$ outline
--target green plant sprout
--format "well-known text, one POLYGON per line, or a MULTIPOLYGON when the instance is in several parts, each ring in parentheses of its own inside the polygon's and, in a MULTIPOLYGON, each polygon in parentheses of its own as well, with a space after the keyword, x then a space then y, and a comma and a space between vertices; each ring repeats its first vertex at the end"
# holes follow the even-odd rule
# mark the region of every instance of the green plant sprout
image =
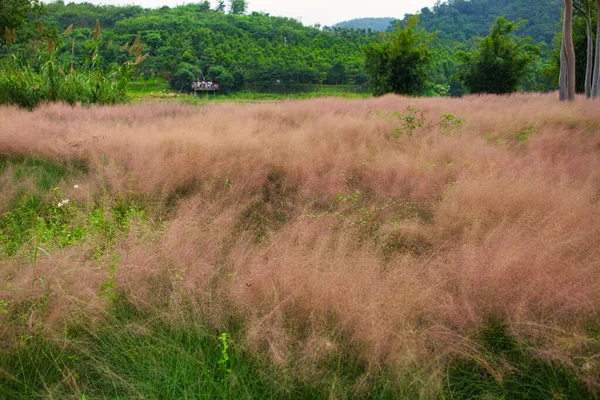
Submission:
POLYGON ((457 126, 462 125, 465 121, 461 119, 457 119, 453 114, 442 114, 438 122, 438 126, 441 128, 440 135, 444 136, 448 135, 451 128, 457 126))
POLYGON ((223 333, 219 336, 219 340, 221 343, 221 358, 218 362, 218 369, 224 372, 225 379, 231 374, 232 370, 230 364, 230 358, 228 352, 229 346, 227 338, 227 333, 223 333))
POLYGON ((408 106, 406 109, 406 113, 394 112, 393 115, 395 117, 400 121, 400 125, 394 129, 394 136, 399 137, 405 134, 411 137, 416 129, 422 127, 425 123, 425 119, 422 110, 412 106, 408 106))
POLYGON ((7 307, 8 305, 6 301, 2 300, 0 300, 0 313, 4 313, 4 314, 8 313, 7 307))

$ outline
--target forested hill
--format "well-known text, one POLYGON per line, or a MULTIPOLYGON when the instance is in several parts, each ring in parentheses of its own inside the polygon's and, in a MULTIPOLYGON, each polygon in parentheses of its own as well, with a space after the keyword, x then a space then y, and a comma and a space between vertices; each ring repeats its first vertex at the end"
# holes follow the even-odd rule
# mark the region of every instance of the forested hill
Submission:
MULTIPOLYGON (((537 42, 544 42, 550 45, 557 30, 557 25, 560 21, 563 0, 450 0, 439 2, 431 8, 423 8, 420 12, 420 26, 430 32, 440 31, 439 38, 461 42, 465 42, 476 36, 484 36, 488 34, 490 26, 498 16, 503 16, 512 21, 527 20, 528 24, 518 31, 519 36, 530 36, 537 42)), ((337 25, 347 27, 362 29, 372 28, 375 20, 383 22, 386 18, 376 19, 367 18, 346 21, 337 25)))
POLYGON ((560 21, 563 0, 450 0, 447 2, 439 3, 431 9, 425 8, 421 10, 420 22, 422 27, 428 31, 440 31, 440 37, 458 41, 465 41, 474 36, 486 36, 489 32, 489 28, 497 16, 503 16, 512 21, 527 20, 528 24, 519 31, 520 35, 530 36, 537 42, 545 42, 550 45, 557 30, 557 25, 560 21))
POLYGON ((372 31, 385 32, 389 27, 391 22, 397 20, 394 18, 388 18, 384 17, 382 18, 362 18, 345 21, 336 24, 333 26, 337 28, 358 29, 362 29, 366 30, 371 29, 372 31))
MULTIPOLYGON (((293 19, 270 16, 264 13, 234 14, 228 10, 211 9, 208 1, 171 8, 147 9, 136 6, 97 6, 87 3, 77 4, 58 1, 47 5, 47 14, 42 18, 46 27, 61 32, 74 23, 73 36, 75 40, 76 54, 86 54, 86 41, 90 39, 98 18, 102 27, 102 38, 101 51, 107 62, 122 62, 123 55, 118 48, 125 43, 132 43, 139 32, 150 56, 142 65, 144 75, 159 74, 169 79, 176 90, 189 88, 190 82, 200 76, 220 83, 222 89, 260 89, 279 82, 283 85, 314 84, 318 83, 360 85, 366 83, 367 77, 362 66, 363 60, 361 46, 375 40, 376 36, 365 31, 327 28, 322 30, 305 26, 293 19), (111 42, 120 46, 108 46, 111 42)), ((64 51, 70 53, 70 47, 64 51)))

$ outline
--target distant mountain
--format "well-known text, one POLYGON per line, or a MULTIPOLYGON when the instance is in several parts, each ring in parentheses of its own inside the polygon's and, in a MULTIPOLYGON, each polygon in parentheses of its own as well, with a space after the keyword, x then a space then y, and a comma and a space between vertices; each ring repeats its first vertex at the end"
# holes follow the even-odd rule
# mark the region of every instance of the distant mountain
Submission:
MULTIPOLYGON (((420 27, 430 32, 440 32, 439 38, 461 42, 465 42, 476 36, 484 36, 489 33, 489 29, 496 17, 503 16, 512 21, 528 20, 528 23, 517 33, 521 36, 530 36, 537 42, 544 42, 551 45, 553 38, 559 29, 563 0, 450 0, 439 2, 431 8, 424 7, 420 12, 420 27)), ((340 27, 362 29, 370 28, 375 31, 384 31, 393 27, 394 18, 362 18, 339 23, 333 27, 340 27)))
POLYGON ((373 31, 378 31, 382 32, 387 30, 389 26, 392 21, 397 20, 394 18, 358 18, 360 19, 355 19, 338 23, 333 26, 335 28, 362 29, 366 30, 370 29, 373 31))

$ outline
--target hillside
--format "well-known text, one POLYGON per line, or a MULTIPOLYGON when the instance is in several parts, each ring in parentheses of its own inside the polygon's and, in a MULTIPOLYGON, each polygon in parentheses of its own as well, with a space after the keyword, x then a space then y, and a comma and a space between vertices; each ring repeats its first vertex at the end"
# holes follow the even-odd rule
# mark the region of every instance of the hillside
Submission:
MULTIPOLYGON (((203 7, 201 3, 171 8, 147 9, 136 6, 96 6, 88 3, 78 4, 65 4, 60 1, 47 5, 47 14, 43 19, 45 27, 61 32, 74 23, 75 54, 85 54, 97 18, 102 26, 102 49, 108 63, 123 61, 124 54, 119 52, 119 47, 127 42, 131 44, 139 33, 151 57, 143 65, 143 73, 149 75, 157 73, 169 79, 176 79, 174 88, 178 90, 189 87, 189 82, 196 77, 203 75, 222 84, 222 88, 235 90, 244 88, 263 89, 273 87, 279 80, 283 86, 314 84, 336 84, 359 85, 365 83, 367 78, 363 70, 361 46, 371 41, 375 36, 362 31, 345 31, 322 30, 304 26, 294 19, 269 16, 263 13, 254 13, 247 15, 233 15, 203 7), (110 47, 111 43, 120 45, 110 47)), ((65 60, 70 57, 71 46, 65 46, 64 54, 65 60)))
MULTIPOLYGON (((557 25, 560 21, 562 0, 534 1, 527 0, 450 0, 446 2, 441 2, 430 8, 424 7, 420 12, 420 26, 430 32, 440 31, 439 38, 462 42, 469 41, 472 37, 488 35, 490 26, 497 16, 503 16, 512 21, 527 20, 528 22, 518 33, 523 36, 530 36, 537 42, 544 42, 549 45, 557 31, 557 25)), ((335 26, 358 29, 386 30, 390 28, 390 24, 395 19, 383 18, 362 18, 339 23, 335 26), (387 21, 386 29, 381 26, 387 21), (374 29, 375 25, 379 29, 374 29)))
POLYGON ((395 18, 382 17, 384 18, 364 18, 354 19, 346 21, 341 22, 334 25, 335 28, 360 29, 382 32, 386 31, 390 25, 391 22, 395 20, 395 18))
POLYGON ((438 4, 431 9, 425 8, 421 10, 421 26, 431 32, 440 31, 440 37, 458 41, 467 41, 475 36, 485 36, 489 31, 489 27, 497 16, 503 16, 512 21, 526 20, 529 22, 519 31, 520 35, 532 37, 536 42, 552 43, 552 39, 557 31, 557 26, 560 22, 562 0, 533 1, 526 0, 450 0, 447 2, 438 4))

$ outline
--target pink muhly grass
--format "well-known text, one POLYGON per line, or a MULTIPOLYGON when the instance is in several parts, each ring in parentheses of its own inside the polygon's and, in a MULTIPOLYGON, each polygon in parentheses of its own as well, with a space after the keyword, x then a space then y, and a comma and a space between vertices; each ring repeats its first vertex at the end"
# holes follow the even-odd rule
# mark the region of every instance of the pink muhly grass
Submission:
MULTIPOLYGON (((356 101, 329 99, 249 105, 227 104, 200 108, 176 104, 149 104, 113 107, 72 108, 64 105, 45 105, 32 113, 0 107, 0 155, 37 155, 63 160, 86 160, 90 166, 91 195, 80 200, 90 202, 103 189, 113 196, 143 196, 154 213, 166 221, 162 235, 131 234, 118 242, 117 285, 144 305, 164 309, 173 314, 191 311, 224 325, 229 314, 245 320, 249 346, 266 350, 277 363, 285 364, 294 342, 301 342, 301 356, 309 363, 344 345, 336 340, 343 335, 374 365, 388 363, 403 367, 473 348, 469 338, 492 317, 508 321, 515 335, 531 336, 533 326, 547 338, 545 352, 558 359, 576 354, 555 345, 563 335, 584 335, 585 324, 600 317, 600 188, 600 115, 594 102, 558 103, 552 95, 515 95, 508 97, 483 96, 454 99, 413 99, 392 96, 356 101), (425 126, 396 139, 393 135, 398 119, 376 115, 375 111, 402 112, 411 104, 424 111, 425 126), (450 113, 466 121, 440 136, 439 117, 450 113), (529 130, 525 139, 517 140, 517 133, 529 130)), ((40 267, 65 299, 74 296, 73 277, 83 276, 76 287, 91 301, 101 279, 87 267, 89 250, 84 246, 63 251, 70 265, 53 275, 54 267, 40 267)), ((2 264, 3 275, 16 288, 28 285, 15 266, 2 264)))

